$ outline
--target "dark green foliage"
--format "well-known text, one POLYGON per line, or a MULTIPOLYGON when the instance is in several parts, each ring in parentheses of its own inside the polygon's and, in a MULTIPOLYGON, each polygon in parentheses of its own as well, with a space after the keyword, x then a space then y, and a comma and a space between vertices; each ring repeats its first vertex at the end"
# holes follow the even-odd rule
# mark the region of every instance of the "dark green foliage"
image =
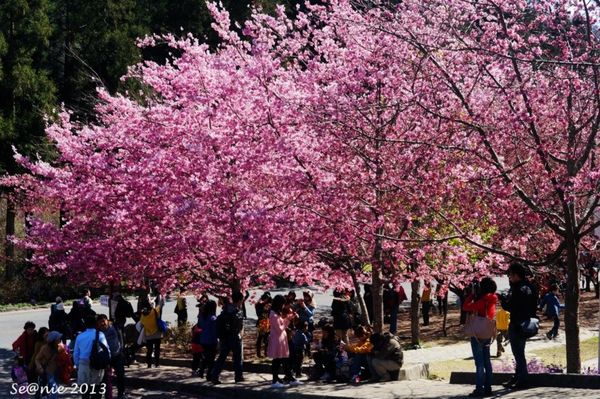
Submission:
POLYGON ((49 76, 47 69, 47 61, 49 53, 49 38, 52 30, 48 16, 48 4, 46 0, 27 1, 23 0, 4 0, 0 5, 0 173, 15 173, 19 170, 13 158, 12 145, 22 153, 32 155, 38 153, 42 156, 48 156, 52 150, 44 136, 44 118, 55 106, 55 86, 49 76))

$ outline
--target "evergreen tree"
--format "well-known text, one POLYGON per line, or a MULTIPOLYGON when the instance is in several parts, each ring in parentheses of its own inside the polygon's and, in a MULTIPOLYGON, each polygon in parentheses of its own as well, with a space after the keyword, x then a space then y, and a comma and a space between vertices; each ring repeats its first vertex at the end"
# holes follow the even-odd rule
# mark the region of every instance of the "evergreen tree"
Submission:
MULTIPOLYGON (((50 113, 55 105, 55 87, 46 70, 51 29, 48 13, 48 2, 44 0, 4 0, 0 5, 0 174, 14 174, 21 171, 13 157, 13 145, 22 154, 48 156, 52 151, 52 147, 44 136, 45 116, 50 113)), ((5 233, 10 236, 15 233, 16 211, 8 193, 5 189, 2 194, 7 197, 5 233)), ((8 278, 13 274, 14 248, 8 241, 5 246, 6 265, 5 274, 8 278)))

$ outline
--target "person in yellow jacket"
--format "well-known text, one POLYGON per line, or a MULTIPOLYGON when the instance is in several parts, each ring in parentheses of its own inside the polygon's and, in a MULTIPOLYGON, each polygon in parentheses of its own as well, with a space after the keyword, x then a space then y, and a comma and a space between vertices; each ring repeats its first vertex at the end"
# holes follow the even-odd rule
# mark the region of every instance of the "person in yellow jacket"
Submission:
POLYGON ((359 384, 361 379, 361 370, 363 367, 368 371, 368 360, 367 355, 371 353, 373 349, 373 345, 370 340, 371 330, 369 327, 359 326, 354 329, 354 336, 358 339, 357 343, 345 345, 344 349, 345 349, 351 359, 350 371, 351 379, 351 383, 355 384, 359 384))
POLYGON ((160 347, 163 334, 159 328, 158 321, 160 317, 160 306, 153 308, 146 306, 141 311, 140 322, 143 327, 144 340, 145 342, 147 351, 146 356, 147 367, 150 368, 152 363, 152 355, 154 352, 154 361, 155 367, 159 367, 160 353, 160 347))
POLYGON ((497 352, 496 357, 500 357, 505 350, 503 345, 508 339, 508 328, 510 320, 510 313, 502 308, 500 308, 496 314, 497 338, 496 340, 497 344, 497 352))

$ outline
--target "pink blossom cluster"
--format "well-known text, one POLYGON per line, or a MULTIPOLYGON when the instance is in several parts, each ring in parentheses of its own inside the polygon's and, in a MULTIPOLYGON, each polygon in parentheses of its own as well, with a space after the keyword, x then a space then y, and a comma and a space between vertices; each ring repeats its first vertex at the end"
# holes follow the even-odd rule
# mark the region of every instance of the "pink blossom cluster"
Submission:
POLYGON ((138 79, 142 92, 116 96, 99 90, 97 122, 80 126, 67 111, 47 130, 62 156, 55 165, 17 157, 32 175, 3 182, 23 187, 24 205, 33 213, 27 238, 19 242, 34 251, 33 262, 49 273, 62 273, 77 281, 126 283, 136 286, 150 279, 165 287, 184 284, 199 290, 223 291, 232 282, 269 284, 275 275, 326 287, 350 284, 347 272, 353 270, 366 282, 371 272, 396 282, 424 278, 462 285, 476 277, 495 273, 507 258, 525 259, 546 267, 564 256, 570 243, 586 243, 597 224, 599 171, 595 138, 600 125, 600 66, 595 8, 572 1, 535 2, 508 0, 468 2, 443 0, 390 2, 333 0, 324 5, 311 5, 292 20, 280 8, 274 16, 255 11, 240 35, 231 27, 228 13, 213 3, 209 5, 222 43, 215 51, 192 37, 151 37, 140 40, 140 46, 169 45, 177 56, 161 64, 148 61, 132 67, 125 79, 138 79), (64 225, 39 217, 59 208, 65 217, 64 225))

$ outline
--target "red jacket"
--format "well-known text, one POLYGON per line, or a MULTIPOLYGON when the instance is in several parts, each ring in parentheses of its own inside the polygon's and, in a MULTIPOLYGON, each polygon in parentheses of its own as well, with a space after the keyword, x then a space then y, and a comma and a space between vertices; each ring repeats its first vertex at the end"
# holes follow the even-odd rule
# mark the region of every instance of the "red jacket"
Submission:
POLYGON ((33 355, 35 345, 36 333, 29 335, 25 330, 17 339, 12 345, 14 351, 18 351, 20 356, 25 360, 25 364, 27 364, 33 355))
POLYGON ((475 312, 480 316, 484 316, 490 319, 494 319, 496 311, 496 305, 498 301, 496 294, 486 294, 475 301, 473 296, 471 295, 467 297, 462 307, 464 311, 475 312))

